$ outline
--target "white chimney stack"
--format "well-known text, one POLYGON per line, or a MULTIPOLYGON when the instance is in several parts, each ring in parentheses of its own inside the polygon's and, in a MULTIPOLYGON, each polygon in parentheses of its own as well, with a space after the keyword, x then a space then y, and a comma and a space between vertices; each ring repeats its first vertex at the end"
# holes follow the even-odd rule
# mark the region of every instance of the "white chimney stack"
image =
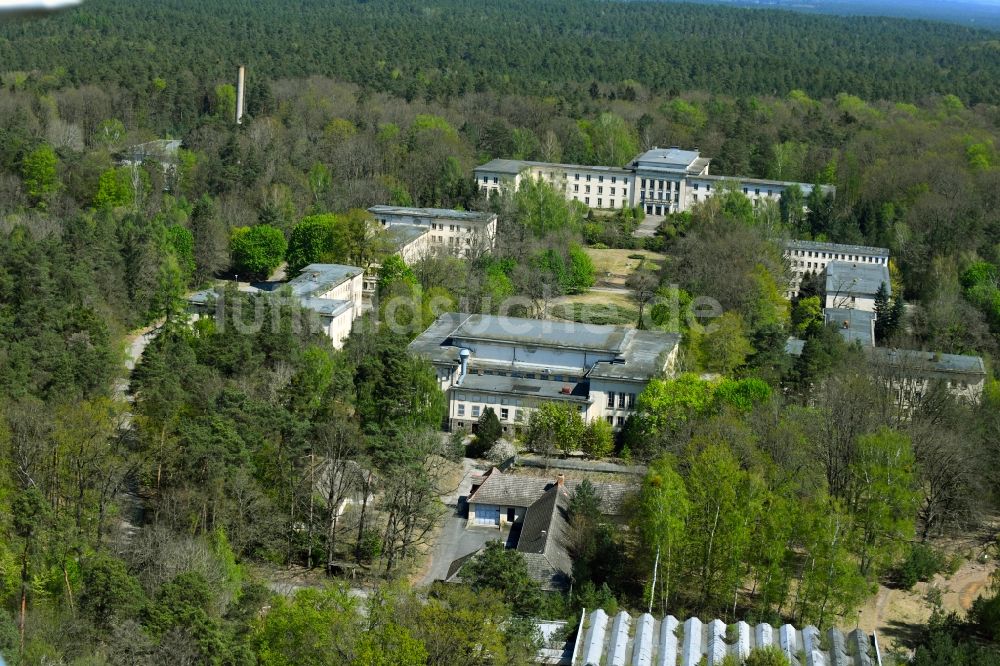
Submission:
POLYGON ((236 120, 237 124, 241 124, 244 111, 245 85, 245 66, 240 65, 238 72, 237 99, 236 102, 236 120))

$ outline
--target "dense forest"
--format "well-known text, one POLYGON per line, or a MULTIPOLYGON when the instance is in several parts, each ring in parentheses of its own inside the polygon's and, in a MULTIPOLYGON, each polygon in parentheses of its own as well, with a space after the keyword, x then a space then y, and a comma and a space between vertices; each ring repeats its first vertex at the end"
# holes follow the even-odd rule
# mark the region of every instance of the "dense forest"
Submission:
POLYGON ((1000 61, 995 32, 943 24, 882 18, 843 18, 676 3, 607 2, 600 0, 519 0, 492 4, 465 0, 442 0, 438 2, 324 0, 202 3, 189 0, 136 3, 125 0, 90 0, 78 11, 42 21, 0 27, 0 61, 9 72, 45 71, 48 85, 113 84, 155 98, 170 98, 176 122, 192 120, 198 107, 197 81, 232 78, 237 64, 245 64, 267 80, 321 74, 405 97, 447 100, 473 92, 528 93, 577 101, 595 81, 629 99, 638 85, 659 93, 699 90, 736 95, 781 95, 798 88, 817 98, 846 91, 869 100, 917 101, 933 94, 954 93, 967 103, 1000 101, 1000 61))
MULTIPOLYGON (((583 606, 644 608, 652 595, 660 610, 846 625, 879 583, 910 585, 950 566, 933 539, 978 530, 1000 500, 1000 390, 993 374, 1000 338, 1000 130, 996 62, 988 34, 930 23, 816 17, 679 5, 531 2, 509 5, 361 3, 189 3, 87 2, 79 12, 0 28, 0 581, 0 653, 12 664, 437 664, 525 663, 535 643, 526 616, 571 617, 583 606), (543 596, 511 551, 490 551, 470 574, 469 588, 406 589, 442 511, 457 459, 480 450, 438 433, 444 402, 430 368, 406 354, 406 345, 442 308, 495 311, 504 298, 521 296, 518 314, 545 316, 555 297, 587 291, 598 277, 585 247, 660 251, 661 267, 640 266, 627 285, 647 325, 683 333, 680 378, 653 382, 619 437, 554 410, 540 411, 520 444, 553 454, 565 449, 647 465, 627 531, 604 523, 585 494, 574 498, 574 593, 543 596), (937 389, 904 411, 839 334, 823 325, 818 295, 783 299, 788 274, 779 243, 790 236, 889 247, 894 294, 879 341, 913 349, 982 355, 990 373, 981 405, 968 405, 937 389), (653 145, 698 146, 718 173, 833 184, 837 194, 755 207, 735 190, 671 219, 649 240, 631 237, 642 212, 590 213, 539 182, 488 200, 470 179, 472 166, 493 156, 610 165, 653 145), (392 328, 379 307, 361 321, 343 349, 335 352, 293 303, 224 290, 228 317, 185 322, 185 293, 240 276, 265 277, 283 261, 296 268, 314 261, 380 263, 378 297, 405 295, 413 305, 392 328), (497 247, 475 248, 468 258, 428 257, 411 266, 389 257, 364 208, 385 203, 491 210, 500 216, 497 247), (276 595, 275 573, 293 569, 322 582, 325 565, 360 570, 367 597, 339 584, 276 595), (726 311, 711 330, 674 316, 665 302, 687 308, 697 295, 711 295, 726 311), (168 135, 182 140, 177 154, 124 163, 133 146, 168 135), (133 372, 125 371, 125 335, 147 325, 156 333, 133 372), (236 126, 232 73, 237 61, 249 64, 248 116, 236 126), (732 518, 714 526, 718 547, 706 549, 707 521, 721 512, 732 518), (367 498, 343 521, 337 507, 352 494, 367 498), (783 353, 790 334, 806 341, 798 360, 783 353), (254 313, 274 326, 246 327, 238 313, 254 313), (662 587, 647 589, 657 548, 662 587)), ((938 613, 918 638, 918 663, 988 664, 1000 633, 1000 597, 988 589, 967 617, 938 613)))

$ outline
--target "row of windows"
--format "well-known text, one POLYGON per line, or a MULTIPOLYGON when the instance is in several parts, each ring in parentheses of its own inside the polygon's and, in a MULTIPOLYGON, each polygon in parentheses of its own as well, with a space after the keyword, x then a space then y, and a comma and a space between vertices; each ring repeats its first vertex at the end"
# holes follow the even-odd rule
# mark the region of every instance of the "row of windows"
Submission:
MULTIPOLYGON (((596 208, 604 208, 604 199, 600 197, 596 199, 596 208)), ((608 208, 616 208, 616 202, 612 199, 608 199, 608 208)), ((587 206, 591 205, 591 197, 584 197, 584 202, 587 206)), ((579 196, 574 195, 574 201, 580 201, 579 196)), ((625 201, 623 198, 621 205, 624 207, 625 205, 625 201)))
MULTIPOLYGON (((453 232, 458 232, 473 233, 474 229, 471 227, 464 227, 460 225, 449 224, 448 227, 448 231, 453 232)), ((442 223, 431 223, 431 230, 444 230, 446 226, 442 223)))
MULTIPOLYGON (((517 422, 523 422, 524 416, 522 409, 513 409, 501 407, 496 413, 500 421, 507 421, 511 420, 511 413, 513 410, 513 420, 517 422)), ((477 419, 482 415, 482 406, 477 404, 472 404, 470 412, 471 417, 477 419)), ((458 402, 456 416, 465 418, 466 414, 466 404, 458 402)))
POLYGON ((623 427, 625 422, 625 417, 621 416, 614 417, 614 416, 609 415, 605 417, 607 424, 614 426, 623 427))
POLYGON ((617 404, 617 409, 634 409, 635 407, 636 394, 622 392, 618 393, 614 392, 609 392, 607 395, 607 408, 611 409, 615 409, 617 404))
MULTIPOLYGON (((641 201, 651 200, 670 201, 671 197, 669 193, 651 191, 647 192, 642 190, 641 195, 641 201)), ((674 192, 672 198, 675 203, 679 201, 679 192, 674 192)))
POLYGON ((851 261, 865 263, 872 263, 884 265, 886 261, 886 257, 877 257, 865 255, 857 255, 823 251, 803 250, 792 250, 791 255, 798 257, 813 257, 834 260, 851 261))
POLYGON ((477 374, 493 376, 509 376, 513 378, 538 379, 560 382, 577 382, 582 380, 581 376, 566 374, 539 373, 531 372, 482 369, 476 369, 477 374))
POLYGON ((672 181, 650 179, 647 181, 644 177, 641 181, 641 187, 646 189, 648 181, 648 186, 651 189, 659 189, 661 190, 666 189, 671 191, 680 188, 680 182, 672 181))
MULTIPOLYGON (((487 176, 483 176, 481 181, 485 184, 487 184, 490 182, 490 178, 487 176)), ((493 184, 498 184, 498 177, 493 176, 492 180, 493 184)))
MULTIPOLYGON (((609 188, 609 193, 612 197, 616 196, 616 188, 612 187, 613 188, 609 188)), ((597 194, 603 194, 604 186, 597 186, 597 194)), ((591 186, 586 185, 584 191, 587 194, 591 193, 591 186)), ((578 185, 575 184, 573 191, 578 194, 580 190, 578 185)), ((627 196, 627 188, 622 188, 622 197, 627 196)))
MULTIPOLYGON (((597 182, 603 183, 605 177, 602 175, 597 175, 597 182)), ((613 184, 617 182, 617 176, 611 176, 609 181, 613 184)), ((585 174, 585 182, 591 182, 591 174, 585 174)), ((579 181, 580 179, 580 174, 575 172, 574 176, 574 180, 579 181)))

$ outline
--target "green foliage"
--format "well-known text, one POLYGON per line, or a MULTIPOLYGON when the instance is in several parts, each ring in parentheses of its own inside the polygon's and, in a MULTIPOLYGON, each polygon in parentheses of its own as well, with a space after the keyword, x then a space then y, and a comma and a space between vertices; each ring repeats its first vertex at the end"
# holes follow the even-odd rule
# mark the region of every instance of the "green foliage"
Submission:
POLYGON ((408 285, 415 285, 417 281, 412 271, 398 255, 393 255, 386 258, 380 267, 378 273, 378 289, 380 295, 387 294, 394 285, 401 283, 408 285))
POLYGON ((824 321, 823 310, 819 296, 811 296, 806 298, 800 298, 794 305, 791 312, 791 331, 794 336, 804 338, 807 334, 810 327, 814 325, 823 325, 824 321))
POLYGON ((918 581, 928 581, 936 574, 944 570, 946 562, 944 556, 926 544, 918 543, 911 545, 905 558, 895 569, 894 578, 904 589, 911 589, 918 581))
POLYGON ((24 183, 26 193, 36 207, 44 210, 52 198, 61 187, 57 172, 58 159, 52 147, 47 144, 42 144, 23 157, 21 164, 21 173, 24 183))
POLYGON ((299 590, 290 598, 277 596, 268 611, 256 623, 253 635, 253 641, 259 665, 266 666, 332 666, 349 651, 359 618, 356 600, 350 596, 344 588, 329 587, 321 590, 309 588, 299 590))
POLYGON ((287 244, 283 233, 278 229, 266 224, 250 227, 240 227, 233 229, 230 240, 230 252, 233 270, 249 278, 253 277, 265 279, 278 267, 284 257, 287 244))
POLYGON ((539 586, 530 576, 522 554, 516 550, 506 549, 501 541, 492 540, 487 542, 480 554, 471 560, 463 567, 462 576, 475 591, 491 589, 501 594, 505 602, 518 614, 531 615, 537 611, 541 602, 539 586))
POLYGON ((137 580, 129 574, 124 565, 120 560, 104 555, 98 555, 84 563, 83 572, 83 589, 79 601, 81 610, 87 614, 96 625, 106 631, 119 622, 135 616, 145 603, 145 595, 137 580))
POLYGON ((502 427, 498 418, 495 412, 491 407, 487 407, 483 412, 478 420, 473 443, 469 448, 468 455, 471 457, 483 457, 496 443, 502 434, 502 427))
POLYGON ((736 312, 727 312, 714 320, 706 332, 698 338, 698 355, 701 367, 709 371, 724 374, 730 374, 745 363, 749 355, 753 353, 754 349, 747 337, 742 317, 736 312))
POLYGON ((769 645, 767 646, 759 646, 752 650, 745 661, 743 666, 789 666, 790 662, 784 652, 777 646, 769 645))
POLYGON ((526 443, 531 450, 549 453, 556 451, 569 452, 579 448, 586 428, 577 406, 573 403, 550 401, 546 401, 530 414, 526 443))
POLYGON ((580 439, 580 449, 588 456, 592 458, 602 458, 610 455, 614 448, 614 440, 611 426, 605 419, 595 418, 588 423, 580 439))
POLYGON ((346 225, 342 224, 340 217, 333 214, 321 214, 304 217, 292 230, 288 245, 286 256, 289 274, 295 275, 310 263, 345 263, 348 257, 349 247, 346 225))
POLYGON ((101 174, 93 203, 96 208, 102 208, 106 207, 113 208, 130 206, 134 199, 134 192, 132 187, 130 170, 126 167, 120 167, 107 170, 101 174))

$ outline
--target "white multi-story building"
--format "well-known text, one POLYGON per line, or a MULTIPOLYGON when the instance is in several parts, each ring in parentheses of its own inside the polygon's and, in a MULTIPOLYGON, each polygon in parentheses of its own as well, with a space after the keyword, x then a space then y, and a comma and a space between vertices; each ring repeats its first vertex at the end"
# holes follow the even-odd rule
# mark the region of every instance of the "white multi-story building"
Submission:
POLYGON ((791 240, 786 242, 784 254, 792 273, 789 291, 787 295, 790 299, 798 294, 801 283, 806 274, 820 275, 831 261, 837 261, 873 265, 889 266, 889 250, 885 248, 827 243, 811 241, 791 240))
MULTIPOLYGON (((640 206, 648 217, 662 217, 668 214, 685 211, 716 194, 727 182, 751 199, 754 205, 767 200, 777 201, 788 187, 796 184, 805 196, 813 190, 813 184, 711 175, 709 171, 710 158, 701 157, 697 150, 663 149, 654 147, 636 157, 623 167, 590 166, 503 159, 494 159, 474 169, 474 176, 481 189, 489 193, 505 188, 516 190, 525 178, 542 180, 564 194, 567 200, 578 201, 592 209, 611 209, 640 206)), ((831 186, 822 186, 825 191, 834 191, 831 186)))
MULTIPOLYGON (((358 267, 333 264, 311 264, 302 269, 297 277, 269 292, 253 288, 247 290, 263 297, 280 297, 287 294, 315 316, 314 321, 331 340, 334 348, 340 349, 351 331, 353 322, 362 312, 363 277, 364 271, 358 267)), ((221 317, 226 306, 224 294, 213 290, 205 290, 191 295, 188 299, 189 309, 196 317, 207 315, 221 317)), ((271 325, 271 322, 260 321, 259 325, 271 325)))
POLYGON ((531 413, 545 402, 556 401, 573 404, 586 422, 602 417, 617 430, 634 411, 637 397, 653 377, 674 375, 680 336, 656 331, 643 331, 622 327, 448 312, 440 317, 409 345, 410 352, 433 363, 440 387, 448 396, 450 429, 471 429, 487 407, 493 408, 506 433, 517 435, 527 424, 531 413))
POLYGON ((377 205, 368 209, 382 227, 388 229, 400 225, 422 227, 428 230, 427 247, 437 253, 463 257, 475 255, 480 250, 484 251, 493 248, 496 236, 497 216, 491 213, 432 208, 401 207, 385 205, 377 205))

